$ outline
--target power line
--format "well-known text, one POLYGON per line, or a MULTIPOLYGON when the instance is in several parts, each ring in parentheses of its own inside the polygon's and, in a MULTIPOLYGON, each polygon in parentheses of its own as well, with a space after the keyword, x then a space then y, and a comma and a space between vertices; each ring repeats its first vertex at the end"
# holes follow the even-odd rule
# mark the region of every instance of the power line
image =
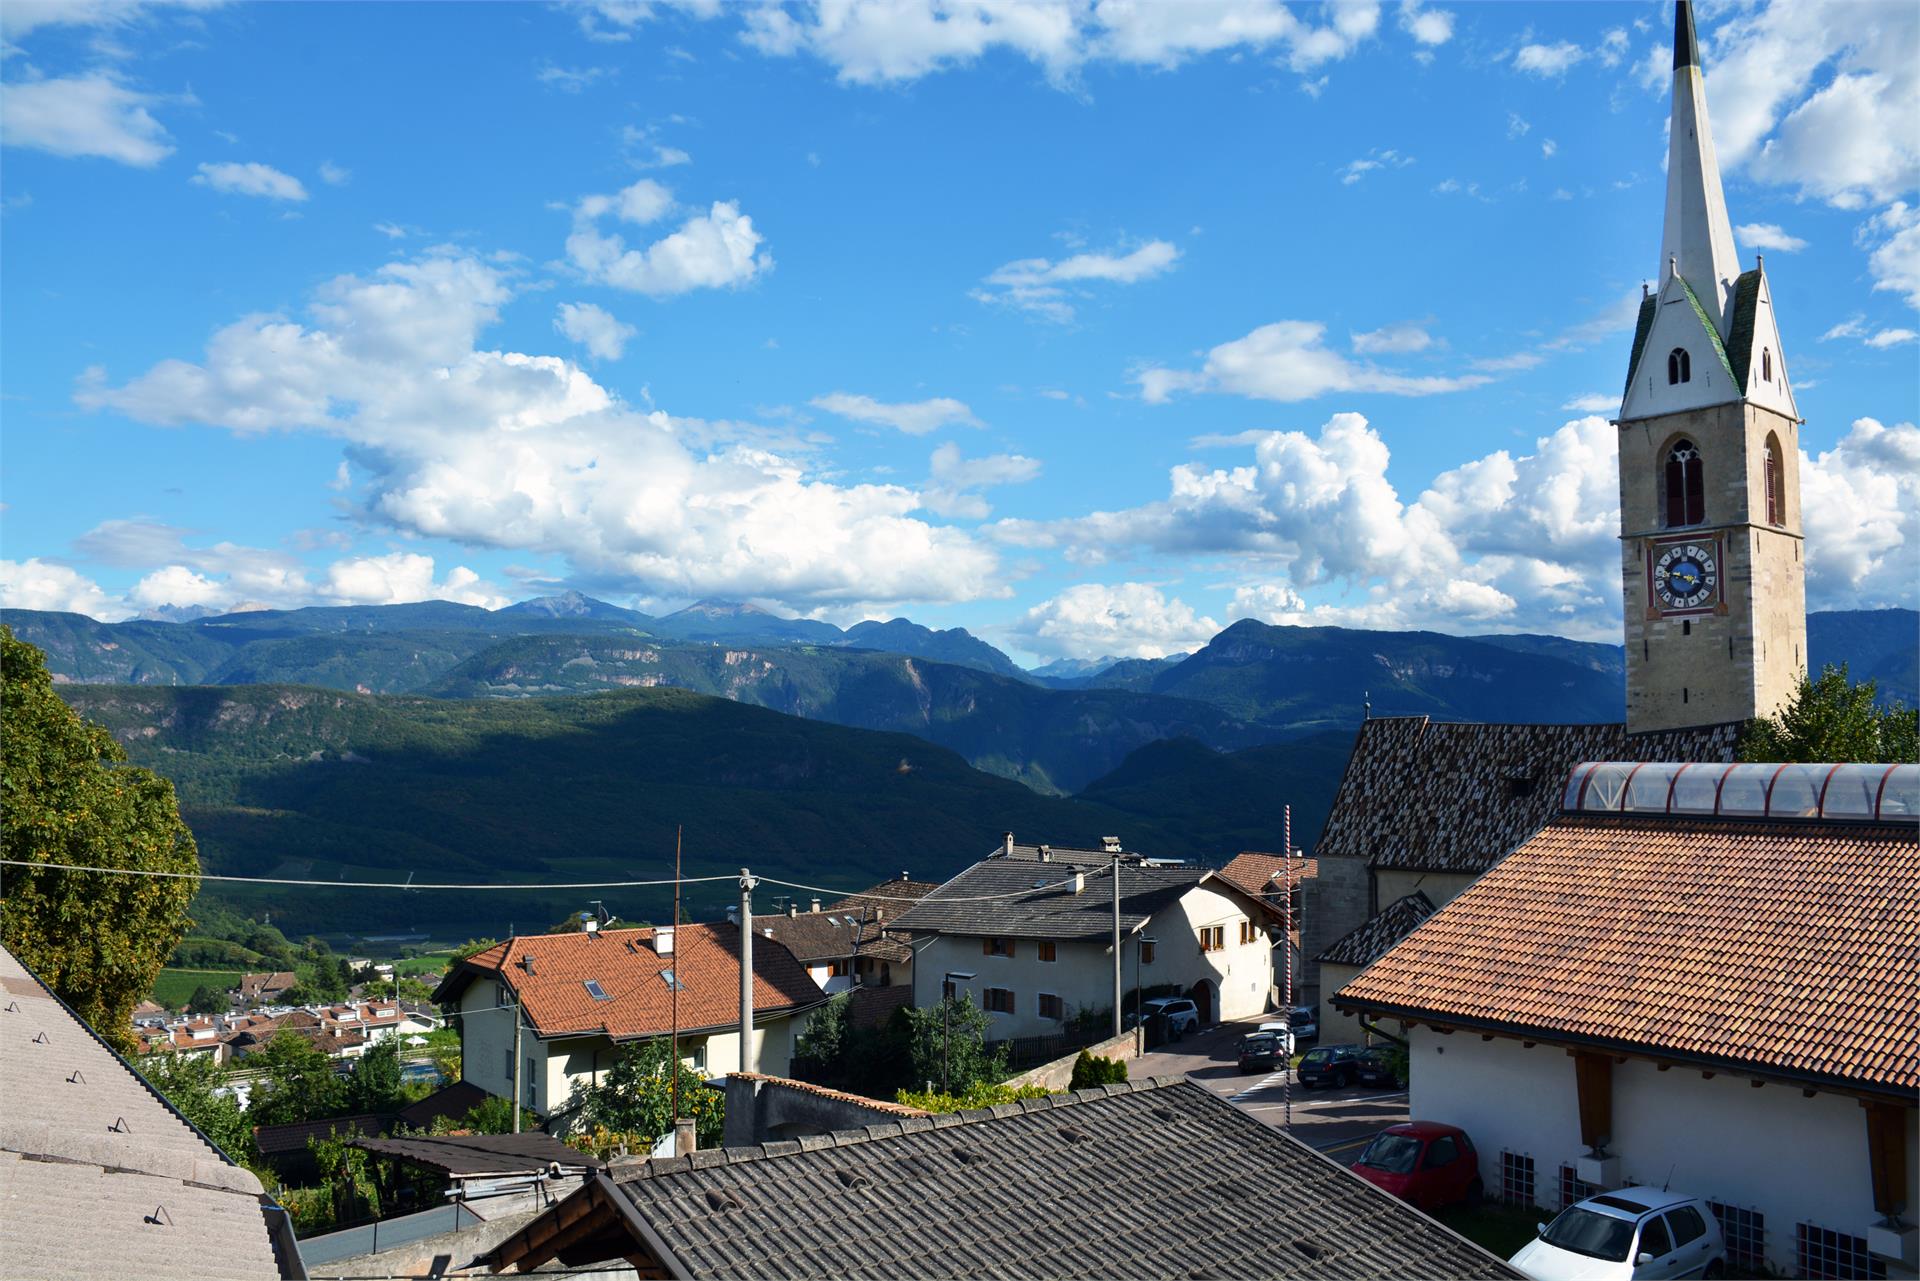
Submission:
MULTIPOLYGON (((835 894, 850 899, 887 901, 891 902, 945 904, 993 901, 1021 897, 1057 889, 1072 882, 1070 878, 997 894, 970 896, 948 896, 935 892, 923 897, 884 894, 861 891, 846 892, 841 890, 790 882, 759 874, 755 879, 760 882, 825 894, 835 894)), ((1079 874, 1090 880, 1111 873, 1107 866, 1085 868, 1079 874)))
MULTIPOLYGON (((218 875, 194 872, 180 872, 146 869, 92 866, 8 859, 0 859, 0 864, 43 870, 57 870, 170 879, 187 879, 244 884, 332 888, 361 888, 405 890, 518 891, 655 887, 674 885, 674 879, 587 882, 577 883, 530 883, 484 884, 347 881, 218 875)), ((737 880, 737 874, 683 878, 683 884, 737 880)))

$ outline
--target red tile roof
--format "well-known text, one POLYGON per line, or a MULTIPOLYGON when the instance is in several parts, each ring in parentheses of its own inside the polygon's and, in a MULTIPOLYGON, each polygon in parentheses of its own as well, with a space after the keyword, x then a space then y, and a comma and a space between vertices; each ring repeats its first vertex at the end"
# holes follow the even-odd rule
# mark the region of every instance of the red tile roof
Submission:
POLYGON ((1799 1080, 1910 1093, 1920 1088, 1920 827, 1665 817, 1567 815, 1548 825, 1336 994, 1335 1004, 1368 1012, 1718 1064, 1799 1080))
MULTIPOLYGON (((603 1033, 618 1040, 667 1034, 672 1028, 673 994, 661 973, 671 968, 681 984, 678 1024, 683 1031, 733 1024, 739 1014, 739 936, 735 925, 721 923, 680 926, 672 955, 662 958, 655 950, 655 928, 601 930, 596 936, 584 933, 515 937, 459 963, 435 992, 435 1001, 454 1001, 475 976, 501 977, 522 1001, 530 1022, 544 1036, 603 1033), (587 980, 595 981, 610 999, 598 1000, 585 989, 587 980)), ((754 1001, 756 1014, 799 1010, 825 1001, 825 995, 790 951, 776 941, 759 935, 754 940, 754 1001)))
MULTIPOLYGON (((1283 893, 1283 881, 1274 878, 1285 870, 1289 861, 1280 854, 1257 851, 1243 851, 1225 865, 1218 875, 1248 893, 1258 896, 1283 893)), ((1291 860, 1293 886, 1298 891, 1303 880, 1317 877, 1318 868, 1317 859, 1297 856, 1291 860)))

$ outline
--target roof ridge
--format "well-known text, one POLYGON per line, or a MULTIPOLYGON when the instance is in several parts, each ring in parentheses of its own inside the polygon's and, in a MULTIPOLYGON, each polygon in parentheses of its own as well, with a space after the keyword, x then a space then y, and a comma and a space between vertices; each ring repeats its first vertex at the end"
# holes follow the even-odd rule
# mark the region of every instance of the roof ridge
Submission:
POLYGON ((965 1126, 1036 1112, 1078 1106, 1117 1096, 1175 1087, 1189 1083, 1184 1075, 1164 1075, 1020 1100, 990 1107, 906 1117, 900 1120, 793 1139, 730 1148, 702 1149, 687 1156, 619 1159, 609 1163, 607 1174, 617 1183, 672 1175, 722 1165, 729 1166, 782 1158, 827 1148, 855 1147, 876 1140, 941 1128, 965 1126))

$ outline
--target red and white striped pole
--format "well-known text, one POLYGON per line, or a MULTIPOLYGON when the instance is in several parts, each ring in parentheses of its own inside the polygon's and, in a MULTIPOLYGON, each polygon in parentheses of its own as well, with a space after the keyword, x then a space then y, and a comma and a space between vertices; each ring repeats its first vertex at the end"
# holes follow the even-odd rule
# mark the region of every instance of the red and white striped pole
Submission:
POLYGON ((1292 1058, 1295 1047, 1295 1035, 1293 1031, 1294 988, 1293 981, 1293 935, 1294 923, 1291 824, 1291 808, 1289 803, 1283 810, 1283 875, 1285 912, 1282 943, 1285 965, 1285 1002, 1288 1037, 1285 1051, 1288 1056, 1288 1066, 1283 1078, 1284 1128, 1291 1132, 1291 1102, 1292 1058))

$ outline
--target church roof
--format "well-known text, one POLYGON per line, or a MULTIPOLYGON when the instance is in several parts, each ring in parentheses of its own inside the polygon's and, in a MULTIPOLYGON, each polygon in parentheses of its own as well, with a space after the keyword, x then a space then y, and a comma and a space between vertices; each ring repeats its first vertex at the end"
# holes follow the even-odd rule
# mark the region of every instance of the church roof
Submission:
POLYGON ((1762 273, 1758 268, 1740 274, 1736 279, 1727 346, 1732 372, 1743 393, 1747 390, 1755 335, 1757 311, 1762 273))

